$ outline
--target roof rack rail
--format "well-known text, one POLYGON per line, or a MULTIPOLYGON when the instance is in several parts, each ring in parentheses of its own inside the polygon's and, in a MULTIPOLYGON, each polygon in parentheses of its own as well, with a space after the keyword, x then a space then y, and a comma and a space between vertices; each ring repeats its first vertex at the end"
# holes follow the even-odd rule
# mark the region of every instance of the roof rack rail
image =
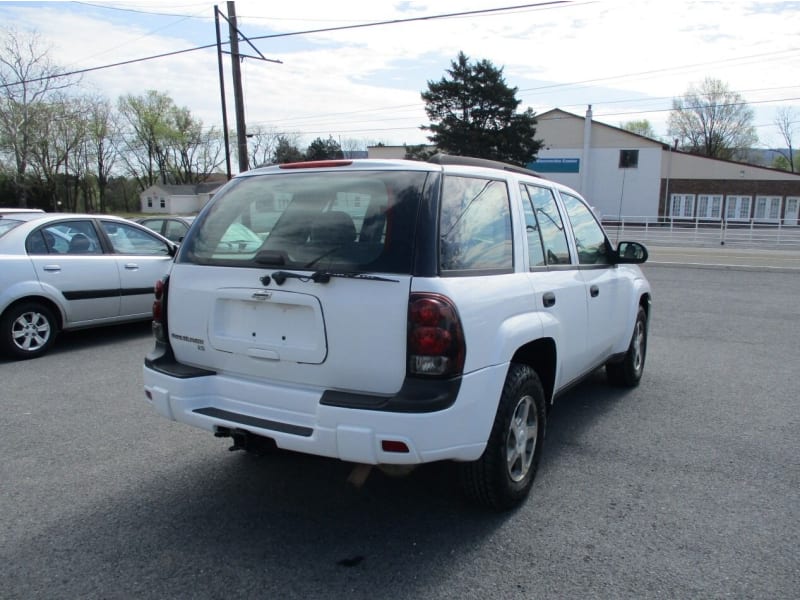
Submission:
POLYGON ((426 161, 431 163, 442 165, 458 165, 482 167, 498 169, 525 175, 529 175, 545 179, 541 174, 533 170, 503 162, 488 159, 472 157, 453 155, 442 153, 436 153, 426 161))

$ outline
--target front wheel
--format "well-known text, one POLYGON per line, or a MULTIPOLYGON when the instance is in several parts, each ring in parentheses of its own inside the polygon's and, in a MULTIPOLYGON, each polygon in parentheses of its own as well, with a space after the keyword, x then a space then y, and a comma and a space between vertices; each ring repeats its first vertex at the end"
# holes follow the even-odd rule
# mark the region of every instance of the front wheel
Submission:
POLYGON ((647 315, 643 307, 639 307, 632 337, 628 349, 620 362, 606 364, 606 372, 609 382, 615 385, 623 387, 634 387, 638 385, 643 374, 647 345, 647 315))
POLYGON ((16 359, 27 359, 39 357, 49 349, 55 339, 58 329, 58 325, 53 313, 47 306, 37 302, 22 302, 7 309, 0 320, 0 344, 5 353, 16 359))
POLYGON ((509 509, 519 504, 527 497, 535 476, 542 451, 545 429, 545 401, 543 389, 537 374, 530 366, 512 363, 504 385, 494 423, 483 455, 476 461, 461 465, 461 480, 464 491, 468 498, 477 503, 498 510, 509 509))

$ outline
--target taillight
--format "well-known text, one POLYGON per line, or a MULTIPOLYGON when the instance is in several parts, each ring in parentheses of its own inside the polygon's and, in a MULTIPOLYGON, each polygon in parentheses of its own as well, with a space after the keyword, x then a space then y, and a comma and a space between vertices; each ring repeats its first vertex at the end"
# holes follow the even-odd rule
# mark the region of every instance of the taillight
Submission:
POLYGON ((459 375, 463 372, 466 351, 462 325, 456 309, 451 300, 439 294, 423 293, 413 293, 409 298, 407 353, 408 357, 408 375, 416 376, 449 377, 459 375))
POLYGON ((153 317, 152 330, 157 341, 166 342, 166 331, 164 315, 164 305, 166 290, 167 278, 165 277, 156 281, 154 287, 154 300, 152 309, 153 317))

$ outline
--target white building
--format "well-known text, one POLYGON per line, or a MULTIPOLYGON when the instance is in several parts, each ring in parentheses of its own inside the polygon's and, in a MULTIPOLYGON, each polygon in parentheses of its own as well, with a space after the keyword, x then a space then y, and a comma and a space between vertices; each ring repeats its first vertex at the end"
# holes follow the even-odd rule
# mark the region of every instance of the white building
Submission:
POLYGON ((176 185, 156 184, 149 187, 140 193, 141 212, 146 213, 169 214, 196 214, 205 206, 214 194, 225 182, 216 181, 190 185, 176 185))
MULTIPOLYGON (((740 222, 778 223, 797 226, 800 203, 800 174, 743 163, 709 158, 674 150, 670 145, 593 120, 590 106, 584 117, 556 109, 537 115, 536 137, 544 142, 536 160, 527 166, 545 177, 565 184, 581 192, 604 220, 633 217, 740 222)), ((384 147, 369 147, 370 158, 403 158, 406 147, 384 147)))
POLYGON ((718 221, 751 221, 797 225, 800 200, 800 174, 748 164, 704 157, 674 150, 670 145, 595 121, 589 108, 584 118, 556 108, 537 116, 537 136, 544 144, 531 168, 550 178, 575 188, 587 198, 604 219, 635 216, 718 221))

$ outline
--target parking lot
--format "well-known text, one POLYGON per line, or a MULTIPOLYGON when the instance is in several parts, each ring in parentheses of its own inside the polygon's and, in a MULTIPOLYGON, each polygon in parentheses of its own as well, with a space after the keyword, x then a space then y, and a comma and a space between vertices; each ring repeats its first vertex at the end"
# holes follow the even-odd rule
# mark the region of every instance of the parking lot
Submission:
POLYGON ((285 453, 261 458, 226 451, 230 442, 157 417, 145 404, 141 387, 141 361, 151 345, 148 323, 64 334, 50 353, 34 361, 0 363, 0 528, 0 595, 4 598, 455 598, 796 598, 800 583, 800 458, 800 414, 797 403, 800 277, 791 269, 673 267, 683 258, 666 257, 644 266, 655 293, 646 371, 641 386, 629 392, 605 386, 602 372, 560 400, 550 415, 542 465, 529 500, 517 511, 497 515, 476 509, 463 502, 449 465, 428 465, 402 480, 375 471, 361 490, 348 485, 349 464, 285 453))

